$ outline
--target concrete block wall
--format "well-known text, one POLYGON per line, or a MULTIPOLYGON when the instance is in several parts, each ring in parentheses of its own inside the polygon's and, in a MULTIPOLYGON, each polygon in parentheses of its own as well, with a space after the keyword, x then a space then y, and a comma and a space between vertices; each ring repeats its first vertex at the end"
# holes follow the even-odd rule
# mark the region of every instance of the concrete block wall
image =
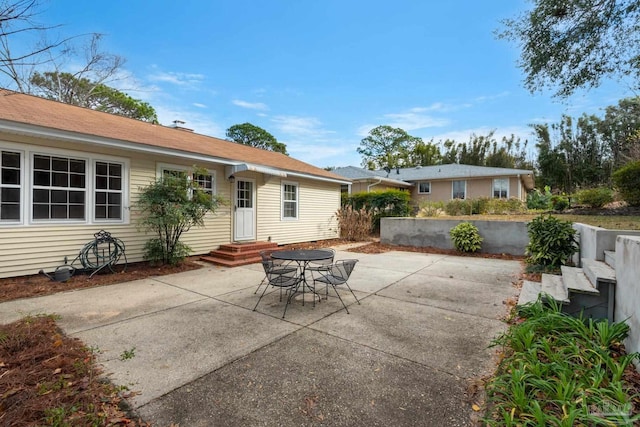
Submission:
POLYGON ((604 250, 614 251, 616 246, 616 239, 618 235, 640 236, 640 231, 634 230, 612 230, 580 223, 574 223, 573 228, 577 230, 579 234, 580 253, 575 256, 576 265, 578 265, 579 257, 604 261, 604 250))
MULTIPOLYGON (((465 221, 427 218, 381 218, 381 243, 388 244, 422 247, 434 247, 444 249, 455 249, 449 235, 449 231, 458 224, 465 221)), ((479 233, 484 239, 481 252, 486 253, 502 253, 514 255, 524 255, 528 243, 527 222, 509 221, 489 221, 471 220, 469 221, 479 229, 479 233)))
MULTIPOLYGON (((625 343, 627 352, 640 352, 640 237, 622 235, 617 237, 615 244, 615 251, 616 279, 617 279, 615 300, 614 321, 618 322, 625 321, 630 325, 630 334, 625 343)), ((636 367, 640 370, 640 362, 636 362, 636 367)))

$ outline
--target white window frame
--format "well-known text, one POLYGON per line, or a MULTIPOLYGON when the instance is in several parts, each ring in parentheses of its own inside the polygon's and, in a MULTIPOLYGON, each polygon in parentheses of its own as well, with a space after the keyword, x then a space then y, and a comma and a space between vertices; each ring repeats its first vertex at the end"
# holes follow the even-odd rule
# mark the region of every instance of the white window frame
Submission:
MULTIPOLYGON (((510 181, 508 177, 504 177, 502 178, 497 178, 493 179, 491 194, 492 199, 493 198, 500 199, 508 199, 509 197, 509 193, 510 181), (506 183, 506 196, 504 197, 498 196, 497 198, 495 195, 496 187, 496 183, 499 183, 497 182, 502 182, 506 183)), ((499 190, 499 192, 503 190, 502 186, 499 190)))
POLYGON ((430 194, 431 192, 431 182, 429 181, 421 181, 419 182, 418 183, 418 194, 430 194), (429 190, 425 192, 426 191, 422 191, 422 184, 428 184, 429 188, 429 190))
POLYGON ((4 151, 21 152, 21 192, 20 196, 21 204, 21 222, 11 221, 0 221, 0 228, 21 226, 83 225, 100 224, 130 224, 130 192, 129 185, 130 163, 129 159, 114 156, 70 150, 24 144, 19 144, 0 141, 0 150, 4 151), (33 220, 33 159, 33 155, 40 155, 79 159, 86 160, 85 169, 85 220, 40 219, 33 220), (122 186, 123 190, 122 197, 122 219, 117 220, 95 221, 94 216, 95 203, 94 188, 95 172, 94 165, 97 160, 110 163, 120 163, 123 167, 122 186))
MULTIPOLYGON (((19 164, 20 169, 19 174, 19 185, 2 183, 0 177, 0 192, 2 188, 17 188, 19 191, 19 218, 16 220, 0 220, 0 226, 7 225, 22 225, 24 220, 25 202, 25 154, 23 150, 10 148, 0 147, 0 152, 7 152, 16 153, 20 155, 19 164)), ((1 162, 1 155, 0 160, 1 162)), ((0 168, 1 170, 1 163, 0 168)))
MULTIPOLYGON (((177 171, 181 172, 190 173, 188 177, 189 180, 193 180, 193 167, 186 166, 166 163, 157 163, 156 174, 158 179, 163 178, 164 171, 177 171)), ((216 170, 206 169, 207 173, 212 179, 212 197, 217 195, 217 181, 216 170)))
MULTIPOLYGON (((126 190, 125 183, 125 178, 127 170, 125 165, 123 162, 119 161, 100 159, 94 159, 92 163, 93 170, 91 186, 93 195, 92 216, 94 223, 114 223, 121 222, 124 218, 126 210, 125 207, 126 200, 124 195, 126 190), (121 196, 121 219, 96 218, 96 195, 98 191, 107 193, 107 198, 109 193, 119 193, 121 196), (96 181, 97 163, 118 164, 121 166, 121 190, 103 189, 96 189, 96 181)), ((107 203, 107 210, 108 208, 108 201, 107 203)))
POLYGON ((299 215, 300 195, 300 188, 298 182, 290 181, 281 181, 281 220, 286 221, 296 221, 299 219, 299 215), (285 199, 285 186, 295 186, 295 195, 296 199, 294 201, 285 199), (295 217, 289 217, 285 216, 285 203, 295 203, 295 217))
POLYGON ((464 197, 462 198, 457 198, 461 200, 466 200, 467 198, 467 181, 465 180, 452 180, 451 185, 451 199, 454 200, 454 185, 456 182, 460 182, 464 183, 464 197))

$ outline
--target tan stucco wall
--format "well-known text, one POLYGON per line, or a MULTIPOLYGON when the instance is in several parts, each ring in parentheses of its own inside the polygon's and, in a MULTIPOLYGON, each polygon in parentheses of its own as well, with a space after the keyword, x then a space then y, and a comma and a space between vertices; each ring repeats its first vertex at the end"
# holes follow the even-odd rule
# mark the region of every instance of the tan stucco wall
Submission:
MULTIPOLYGON (((439 181, 431 181, 431 194, 419 194, 419 186, 417 182, 411 192, 413 200, 417 202, 426 201, 447 201, 451 200, 452 194, 452 184, 453 180, 443 180, 439 181)), ((466 199, 473 199, 483 197, 493 198, 493 183, 494 177, 489 178, 479 178, 475 179, 469 178, 465 180, 466 182, 466 199)), ((517 177, 508 177, 509 181, 509 198, 516 198, 520 195, 520 200, 526 200, 526 192, 522 184, 517 177), (518 190, 519 184, 523 190, 519 194, 518 190)))
MULTIPOLYGON (((128 262, 134 262, 143 260, 143 246, 150 237, 136 228, 138 217, 134 210, 129 210, 129 220, 122 223, 29 224, 28 214, 20 225, 0 225, 0 277, 35 274, 41 269, 49 271, 62 264, 65 256, 71 261, 76 257, 83 246, 93 238, 93 234, 104 228, 125 243, 128 262)), ((338 236, 334 213, 340 206, 340 184, 322 183, 307 179, 300 179, 300 220, 296 223, 281 222, 280 207, 280 178, 269 178, 259 174, 253 174, 256 179, 256 190, 257 238, 266 240, 269 235, 276 243, 285 243, 324 239, 338 236)), ((128 161, 129 201, 125 200, 125 208, 134 205, 139 193, 139 189, 154 181, 159 163, 189 167, 195 162, 166 156, 156 156, 91 145, 7 135, 0 135, 0 148, 20 151, 27 157, 33 152, 67 154, 72 156, 97 158, 102 155, 118 160, 128 161)), ((216 172, 216 193, 229 202, 205 218, 205 227, 194 228, 183 235, 181 240, 192 248, 194 254, 202 254, 232 241, 232 184, 225 180, 224 165, 200 162, 196 165, 216 172)))

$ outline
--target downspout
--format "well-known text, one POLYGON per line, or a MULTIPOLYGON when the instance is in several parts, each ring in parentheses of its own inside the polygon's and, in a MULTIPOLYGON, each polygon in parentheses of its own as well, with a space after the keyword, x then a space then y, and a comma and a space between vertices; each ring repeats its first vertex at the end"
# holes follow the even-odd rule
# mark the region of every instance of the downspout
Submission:
POLYGON ((381 183, 382 179, 380 178, 378 178, 378 181, 374 183, 367 186, 367 193, 371 192, 370 191, 370 188, 377 185, 381 183))
POLYGON ((521 175, 519 174, 517 175, 518 179, 518 199, 522 201, 522 186, 521 175))

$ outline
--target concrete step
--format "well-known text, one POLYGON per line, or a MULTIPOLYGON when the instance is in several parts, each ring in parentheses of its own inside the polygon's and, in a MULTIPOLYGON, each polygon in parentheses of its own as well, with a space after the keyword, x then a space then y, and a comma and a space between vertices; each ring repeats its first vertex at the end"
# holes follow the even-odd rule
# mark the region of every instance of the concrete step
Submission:
POLYGON ((593 285, 597 288, 599 283, 603 283, 616 284, 616 279, 615 270, 605 263, 601 261, 583 258, 582 261, 582 268, 586 276, 593 285))
POLYGON ((599 291, 592 284, 584 274, 581 268, 562 266, 561 268, 563 281, 569 293, 574 292, 588 294, 599 295, 599 291))
POLYGON ((604 250, 605 259, 605 263, 607 264, 615 270, 615 251, 604 250))
POLYGON ((541 291, 541 283, 539 282, 528 281, 524 280, 522 288, 519 297, 517 305, 520 306, 524 305, 528 303, 532 303, 536 302, 541 291))
POLYGON ((562 276, 550 274, 542 274, 541 287, 541 292, 543 296, 547 295, 551 297, 555 300, 559 302, 565 303, 569 303, 569 293, 563 281, 562 276))

